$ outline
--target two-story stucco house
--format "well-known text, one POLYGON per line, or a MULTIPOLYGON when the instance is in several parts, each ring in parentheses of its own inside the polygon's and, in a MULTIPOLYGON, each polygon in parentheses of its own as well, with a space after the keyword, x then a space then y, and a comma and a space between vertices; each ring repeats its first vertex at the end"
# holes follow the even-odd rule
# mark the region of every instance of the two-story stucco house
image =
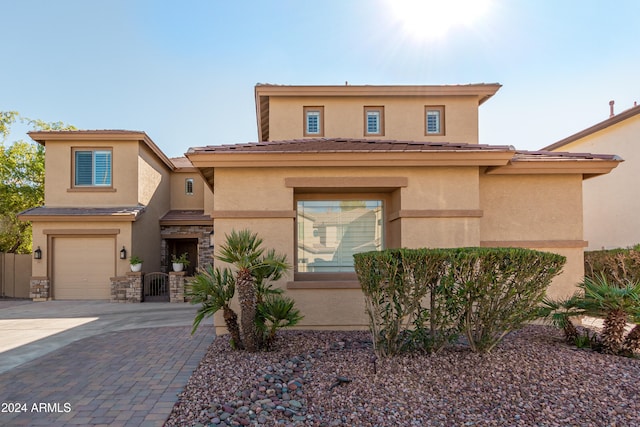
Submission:
POLYGON ((630 247, 640 242, 640 190, 636 185, 640 180, 640 106, 634 106, 615 115, 612 100, 610 117, 592 126, 550 145, 543 149, 553 151, 586 152, 614 152, 626 160, 614 173, 597 179, 585 181, 583 188, 584 222, 585 239, 589 242, 588 250, 593 250, 630 247))
POLYGON ((45 206, 25 212, 22 218, 34 221, 34 246, 39 246, 45 255, 34 263, 33 282, 49 281, 52 298, 106 298, 110 277, 126 274, 129 262, 118 257, 122 248, 145 257, 144 271, 167 270, 167 256, 190 244, 199 265, 211 259, 211 252, 231 230, 248 228, 264 237, 265 245, 287 255, 294 269, 278 283, 296 302, 305 316, 302 328, 358 328, 366 326, 363 298, 353 270, 353 252, 399 247, 507 246, 553 251, 568 257, 563 274, 554 281, 550 292, 555 295, 570 293, 583 274, 582 180, 609 173, 621 161, 617 156, 518 151, 512 146, 480 145, 478 135, 478 108, 501 88, 497 83, 443 86, 296 86, 256 85, 255 92, 259 142, 189 148, 184 159, 167 159, 144 133, 113 131, 32 132, 31 137, 47 146, 45 206), (91 166, 92 181, 82 173, 91 166), (101 158, 109 157, 108 173, 101 158))

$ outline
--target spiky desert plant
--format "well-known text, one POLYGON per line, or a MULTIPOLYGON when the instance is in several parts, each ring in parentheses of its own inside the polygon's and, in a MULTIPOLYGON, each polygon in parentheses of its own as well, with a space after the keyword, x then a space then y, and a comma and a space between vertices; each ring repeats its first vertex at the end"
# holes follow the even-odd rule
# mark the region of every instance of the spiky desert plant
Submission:
POLYGON ((262 342, 267 348, 272 344, 275 338, 277 330, 286 327, 295 326, 303 317, 298 309, 295 308, 293 299, 279 294, 268 294, 258 306, 258 310, 259 314, 257 322, 258 329, 262 332, 262 342))
POLYGON ((572 319, 573 318, 584 314, 584 310, 578 308, 577 303, 582 296, 580 294, 576 294, 571 297, 563 299, 552 299, 545 297, 539 309, 538 317, 554 326, 563 330, 565 341, 571 344, 575 344, 580 335, 572 319))
POLYGON ((586 277, 579 286, 584 292, 583 298, 577 302, 579 308, 583 309, 586 313, 600 317, 604 317, 604 326, 601 336, 602 352, 610 354, 620 354, 625 336, 625 329, 629 316, 637 312, 640 305, 640 282, 633 282, 627 281, 623 284, 611 284, 604 274, 597 274, 592 277, 586 277))
POLYGON ((225 242, 221 245, 216 259, 232 264, 236 267, 236 285, 241 314, 240 323, 244 347, 247 351, 254 352, 258 350, 259 344, 259 335, 256 323, 258 300, 257 283, 261 284, 267 279, 278 280, 289 267, 285 255, 278 255, 274 250, 270 250, 263 256, 265 250, 261 246, 263 241, 257 234, 247 229, 238 231, 232 230, 231 234, 225 235, 225 242))
POLYGON ((237 314, 232 310, 229 304, 235 293, 235 279, 231 270, 227 269, 221 270, 210 265, 203 269, 190 281, 191 289, 187 294, 191 299, 191 304, 201 304, 194 319, 193 326, 191 333, 195 333, 201 322, 204 318, 212 316, 213 314, 222 309, 225 322, 231 336, 232 342, 232 346, 239 349, 244 348, 241 340, 237 314))

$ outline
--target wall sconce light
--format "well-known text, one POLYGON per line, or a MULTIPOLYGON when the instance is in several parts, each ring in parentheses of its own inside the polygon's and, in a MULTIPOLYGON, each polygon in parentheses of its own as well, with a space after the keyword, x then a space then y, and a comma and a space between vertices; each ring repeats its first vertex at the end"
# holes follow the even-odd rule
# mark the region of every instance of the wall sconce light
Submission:
POLYGON ((209 247, 214 247, 214 231, 211 231, 209 234, 209 247))
POLYGON ((127 258, 127 252, 124 246, 123 247, 120 251, 120 259, 124 259, 123 260, 127 258))
POLYGON ((38 247, 34 252, 34 259, 38 259, 38 260, 42 258, 42 251, 39 246, 38 247))

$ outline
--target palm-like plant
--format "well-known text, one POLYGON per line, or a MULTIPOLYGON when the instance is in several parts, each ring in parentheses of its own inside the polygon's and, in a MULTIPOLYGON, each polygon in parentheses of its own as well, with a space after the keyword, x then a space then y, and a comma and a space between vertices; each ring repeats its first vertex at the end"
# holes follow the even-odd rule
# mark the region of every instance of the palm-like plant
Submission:
POLYGON ((201 322, 204 318, 212 316, 213 314, 222 309, 225 322, 231 336, 232 342, 232 346, 239 349, 243 348, 238 322, 237 314, 232 310, 229 304, 235 293, 235 279, 232 273, 229 269, 219 270, 221 269, 208 266, 199 272, 190 282, 191 288, 187 295, 191 297, 191 304, 201 304, 194 319, 193 326, 191 333, 195 333, 201 322))
POLYGON ((566 343, 575 344, 579 337, 579 333, 571 318, 584 314, 584 310, 577 308, 577 303, 581 296, 577 294, 569 298, 557 300, 553 300, 545 297, 538 312, 538 317, 550 323, 554 326, 563 330, 566 343))
POLYGON ((261 283, 266 279, 279 279, 289 266, 286 262, 286 257, 277 255, 272 249, 263 257, 264 250, 261 246, 263 241, 257 234, 246 229, 239 231, 232 230, 230 234, 226 235, 225 243, 221 244, 217 258, 221 261, 232 264, 237 268, 236 277, 236 285, 241 313, 241 328, 244 347, 249 351, 253 352, 258 350, 259 342, 259 335, 256 326, 256 320, 258 301, 256 286, 257 282, 261 283))
POLYGON ((640 308, 640 282, 627 282, 622 285, 610 283, 604 274, 597 274, 592 278, 587 276, 579 286, 584 292, 584 296, 577 301, 577 307, 585 311, 585 314, 604 317, 604 324, 601 341, 603 353, 616 354, 621 353, 624 340, 625 329, 629 316, 637 313, 640 308))
POLYGON ((262 343, 268 347, 273 343, 278 329, 296 325, 303 317, 298 309, 295 308, 293 299, 277 294, 268 294, 258 307, 259 315, 257 319, 257 324, 258 328, 262 333, 262 343))

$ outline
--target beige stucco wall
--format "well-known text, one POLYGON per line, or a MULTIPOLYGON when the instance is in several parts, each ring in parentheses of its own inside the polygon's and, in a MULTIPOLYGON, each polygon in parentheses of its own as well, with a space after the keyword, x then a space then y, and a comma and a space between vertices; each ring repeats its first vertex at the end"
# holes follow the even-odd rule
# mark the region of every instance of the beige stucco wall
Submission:
POLYGON ((480 232, 481 244, 487 246, 521 246, 533 249, 558 253, 568 257, 562 274, 555 279, 549 290, 549 295, 553 297, 567 296, 575 292, 575 286, 583 277, 583 248, 581 194, 582 176, 577 175, 480 175, 480 197, 483 213, 480 232), (527 243, 518 245, 518 241, 527 243))
POLYGON ((144 213, 133 223, 132 232, 132 239, 128 256, 137 255, 143 259, 143 271, 148 272, 160 271, 161 261, 161 255, 160 251, 161 241, 159 219, 170 209, 171 185, 171 172, 165 164, 144 144, 139 144, 138 165, 139 177, 137 182, 139 195, 138 202, 146 207, 144 213))
POLYGON ((50 141, 46 144, 45 167, 45 203, 47 207, 88 207, 135 206, 138 202, 138 141, 90 141, 50 141), (72 148, 112 148, 112 183, 113 189, 97 190, 92 188, 84 189, 72 189, 73 174, 72 165, 72 148))
POLYGON ((324 106, 324 137, 364 138, 364 106, 384 106, 384 122, 385 134, 377 138, 404 140, 462 143, 478 143, 478 104, 477 97, 466 96, 446 97, 370 97, 271 97, 269 103, 269 139, 273 141, 302 138, 304 127, 303 106, 324 106), (441 136, 425 135, 425 106, 441 106, 445 104, 445 135, 441 136))
MULTIPOLYGON (((195 171, 176 171, 171 176, 171 209, 178 210, 200 210, 204 208, 205 186, 204 181, 199 173, 195 171), (188 196, 185 192, 186 179, 193 179, 193 194, 188 196)), ((207 186, 206 191, 210 191, 207 186)))
POLYGON ((586 137, 559 148, 558 151, 603 153, 615 154, 626 160, 610 173, 606 175, 585 180, 583 186, 584 214, 584 235, 589 244, 588 250, 608 249, 632 246, 640 242, 640 190, 637 184, 640 182, 640 115, 632 117, 586 137))
MULTIPOLYGON (((386 247, 449 247, 490 245, 497 243, 520 246, 519 242, 527 241, 525 246, 535 249, 552 251, 569 257, 563 274, 554 281, 550 294, 556 296, 572 293, 575 285, 582 277, 582 246, 581 175, 481 175, 477 167, 347 168, 216 168, 214 200, 215 243, 217 247, 224 241, 225 232, 247 228, 263 237, 265 246, 286 254, 291 263, 295 264, 295 222, 292 216, 297 198, 331 198, 341 196, 335 189, 296 189, 285 186, 285 178, 344 177, 349 178, 405 177, 408 185, 378 193, 385 202, 386 247)), ((329 288, 301 289, 289 286, 286 293, 294 298, 305 317, 299 328, 366 328, 363 297, 359 289, 335 289, 329 288)), ((275 285, 284 288, 294 279, 290 273, 275 285)), ((351 188, 343 195, 357 198, 358 191, 351 188)), ((222 317, 215 317, 220 333, 224 332, 222 317)), ((364 189, 360 192, 375 195, 380 189, 364 189)))

